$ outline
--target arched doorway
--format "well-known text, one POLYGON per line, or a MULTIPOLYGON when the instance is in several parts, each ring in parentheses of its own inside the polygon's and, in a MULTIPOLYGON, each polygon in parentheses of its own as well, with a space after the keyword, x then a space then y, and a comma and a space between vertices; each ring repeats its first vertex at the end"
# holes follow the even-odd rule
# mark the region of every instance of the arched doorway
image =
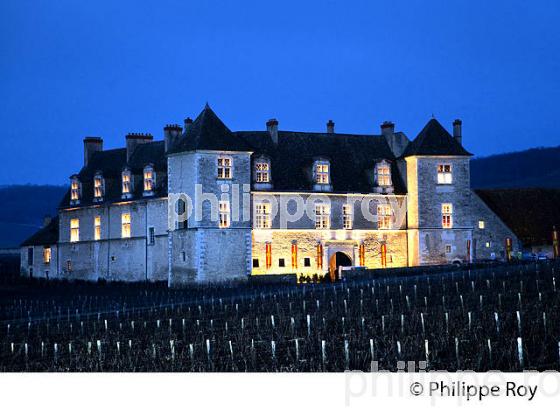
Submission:
POLYGON ((329 264, 329 275, 332 282, 338 279, 338 272, 340 266, 352 266, 352 261, 350 257, 346 254, 342 252, 336 252, 330 257, 329 264))

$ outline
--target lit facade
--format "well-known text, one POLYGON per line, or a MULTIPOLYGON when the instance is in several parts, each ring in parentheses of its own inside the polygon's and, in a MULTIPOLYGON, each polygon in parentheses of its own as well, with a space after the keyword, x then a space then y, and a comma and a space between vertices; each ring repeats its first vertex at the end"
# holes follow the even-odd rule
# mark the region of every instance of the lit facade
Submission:
POLYGON ((22 274, 84 280, 158 281, 165 280, 172 286, 185 283, 245 279, 248 275, 287 274, 335 278, 346 267, 384 268, 467 262, 483 259, 505 259, 519 248, 516 237, 470 188, 469 154, 462 146, 461 123, 455 121, 452 136, 433 118, 412 142, 390 122, 383 123, 379 135, 336 134, 332 120, 324 133, 291 132, 278 130, 278 120, 269 120, 264 131, 230 131, 207 105, 195 121, 185 120, 184 127, 169 125, 164 128, 164 140, 155 142, 149 134, 127 134, 125 148, 104 150, 101 138, 89 137, 84 140, 84 165, 78 174, 72 175, 68 193, 61 203, 58 217, 22 245, 22 274))

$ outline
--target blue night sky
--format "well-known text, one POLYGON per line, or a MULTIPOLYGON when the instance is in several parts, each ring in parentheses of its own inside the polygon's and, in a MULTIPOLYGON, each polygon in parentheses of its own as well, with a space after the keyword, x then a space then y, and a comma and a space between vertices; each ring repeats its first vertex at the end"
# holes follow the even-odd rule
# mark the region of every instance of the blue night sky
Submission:
POLYGON ((265 129, 266 119, 277 117, 283 130, 323 131, 327 120, 333 118, 338 132, 377 133, 382 120, 391 120, 412 139, 433 114, 449 129, 453 118, 463 118, 464 145, 473 153, 483 155, 560 144, 560 1, 490 1, 486 0, 436 1, 263 1, 54 1, 2 0, 0 4, 0 160, 7 171, 1 174, 0 183, 63 183, 82 166, 82 138, 87 135, 103 136, 106 148, 122 147, 126 132, 150 132, 160 140, 165 123, 181 123, 186 116, 196 117, 207 101, 232 130, 265 129))

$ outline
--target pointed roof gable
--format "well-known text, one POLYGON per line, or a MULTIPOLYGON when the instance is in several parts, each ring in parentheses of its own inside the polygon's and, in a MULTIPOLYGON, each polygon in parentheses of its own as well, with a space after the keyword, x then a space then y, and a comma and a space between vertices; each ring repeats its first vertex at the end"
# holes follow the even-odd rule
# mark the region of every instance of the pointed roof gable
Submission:
POLYGON ((170 150, 169 153, 200 150, 225 151, 244 151, 248 152, 252 151, 251 147, 242 139, 232 133, 229 129, 212 110, 207 103, 206 106, 186 132, 175 144, 170 150))
POLYGON ((472 154, 465 150, 447 131, 435 118, 432 118, 413 141, 409 143, 402 156, 404 157, 418 155, 442 155, 465 156, 471 156, 472 154))

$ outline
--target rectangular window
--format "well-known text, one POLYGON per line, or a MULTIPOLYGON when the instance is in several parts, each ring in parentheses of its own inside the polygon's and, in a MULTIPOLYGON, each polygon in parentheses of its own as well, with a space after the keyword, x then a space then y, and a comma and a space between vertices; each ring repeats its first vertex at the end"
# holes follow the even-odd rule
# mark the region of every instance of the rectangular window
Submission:
POLYGON ((153 191, 154 187, 154 173, 153 168, 152 170, 151 167, 149 168, 144 169, 143 175, 144 179, 144 192, 146 193, 150 193, 153 191))
POLYGON ((352 209, 351 205, 347 204, 346 204, 342 206, 343 222, 343 229, 352 229, 353 225, 353 220, 352 209))
POLYGON ((311 265, 311 259, 309 257, 305 257, 307 258, 304 258, 304 267, 310 267, 311 265))
POLYGON ((478 224, 479 229, 485 229, 485 222, 484 220, 480 220, 479 219, 478 224))
POLYGON ((255 268, 259 268, 259 260, 258 258, 254 258, 252 262, 252 267, 255 268))
POLYGON ((101 199, 103 196, 103 178, 101 177, 96 176, 94 179, 94 198, 99 199, 101 199))
POLYGON ((392 221, 392 210, 390 204, 379 204, 377 207, 378 229, 391 229, 392 221))
POLYGON ((269 174, 269 163, 265 162, 257 162, 255 166, 256 170, 256 182, 259 183, 267 183, 270 181, 269 174))
POLYGON ((94 240, 100 240, 101 238, 101 218, 100 216, 96 216, 94 219, 94 240))
POLYGON ((27 260, 28 266, 29 266, 33 265, 34 261, 33 254, 33 247, 29 247, 27 250, 27 260))
POLYGON ((329 164, 323 163, 318 163, 316 166, 316 182, 319 184, 329 184, 329 164))
POLYGON ((228 228, 230 225, 230 205, 229 201, 220 201, 219 204, 219 227, 222 228, 228 228))
POLYGON ((71 272, 69 271, 72 271, 72 262, 71 260, 68 260, 66 261, 67 271, 71 272))
POLYGON ((219 157, 218 160, 218 178, 223 179, 231 179, 232 177, 232 159, 229 157, 219 157))
POLYGON ((387 164, 381 164, 377 166, 377 175, 378 181, 377 181, 379 186, 391 186, 391 175, 390 166, 387 164))
POLYGON ((485 244, 486 248, 490 248, 491 245, 490 242, 486 242, 485 244))
POLYGON ((130 213, 123 213, 121 216, 121 237, 124 238, 130 238, 131 236, 131 217, 130 213))
POLYGON ((71 199, 72 201, 76 201, 79 200, 79 182, 76 180, 72 180, 71 185, 71 199))
POLYGON ((155 228, 153 227, 149 227, 148 230, 148 245, 154 245, 155 243, 155 228))
POLYGON ((453 212, 453 208, 452 204, 448 203, 444 203, 441 208, 442 216, 442 227, 448 229, 453 227, 453 218, 452 216, 453 212))
POLYGON ((271 228, 271 207, 270 203, 255 203, 255 229, 266 229, 271 228))
POLYGON ((51 248, 49 246, 45 246, 43 249, 43 263, 46 264, 50 264, 51 260, 51 256, 52 256, 51 252, 51 248))
POLYGON ((325 204, 315 204, 315 229, 330 229, 330 206, 325 204))
POLYGON ((437 170, 437 183, 440 184, 451 184, 452 182, 452 178, 451 165, 447 164, 439 164, 437 170))
POLYGON ((78 242, 79 240, 79 219, 71 219, 70 224, 70 241, 73 242, 78 242))
POLYGON ((279 258, 278 262, 278 266, 281 267, 285 267, 285 259, 283 258, 279 258))
POLYGON ((451 254, 452 252, 452 246, 448 244, 446 244, 445 247, 445 253, 447 254, 451 254))
POLYGON ((127 172, 126 172, 122 174, 122 194, 129 194, 131 191, 131 175, 127 172))

